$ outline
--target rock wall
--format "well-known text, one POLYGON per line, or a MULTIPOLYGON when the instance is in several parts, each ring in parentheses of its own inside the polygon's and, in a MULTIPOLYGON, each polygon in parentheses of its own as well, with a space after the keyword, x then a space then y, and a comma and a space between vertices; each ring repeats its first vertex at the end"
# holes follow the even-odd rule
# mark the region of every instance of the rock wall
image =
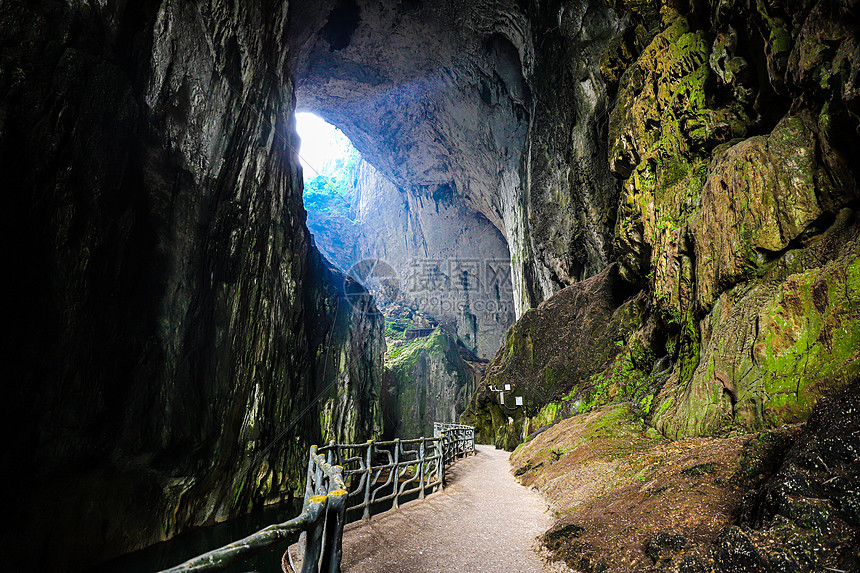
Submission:
POLYGON ((618 30, 618 17, 600 0, 555 2, 426 2, 331 0, 297 5, 291 31, 299 108, 315 112, 344 131, 368 161, 399 188, 426 202, 436 195, 451 195, 495 226, 507 242, 512 268, 514 299, 517 316, 565 286, 601 271, 611 259, 611 240, 618 186, 605 163, 606 141, 592 137, 605 126, 606 92, 599 70, 599 57, 618 30))
POLYGON ((645 412, 660 431, 670 436, 723 432, 733 427, 755 429, 805 418, 818 398, 842 387, 860 368, 858 317, 855 308, 857 244, 857 170, 848 158, 857 140, 856 77, 857 18, 850 16, 847 4, 774 2, 750 7, 739 4, 677 6, 663 5, 652 40, 620 77, 617 101, 610 120, 610 165, 625 181, 616 229, 616 247, 623 276, 647 288, 666 331, 678 333, 667 351, 676 366, 645 412))
MULTIPOLYGON (((592 404, 631 399, 641 416, 666 436, 719 435, 806 420, 817 400, 842 388, 860 369, 860 317, 857 304, 858 202, 856 151, 858 143, 858 21, 853 2, 616 2, 612 5, 622 26, 599 59, 611 111, 605 134, 608 166, 622 184, 614 230, 614 251, 621 279, 641 290, 645 303, 640 325, 615 342, 621 350, 602 371, 571 372, 561 386, 537 369, 524 380, 509 365, 532 360, 532 350, 556 345, 555 319, 548 317, 538 324, 527 313, 511 331, 509 343, 524 331, 535 335, 515 353, 499 353, 487 371, 500 373, 496 382, 540 388, 543 394, 520 414, 529 419, 511 424, 488 413, 479 421, 489 424, 489 437, 513 436, 511 444, 566 411, 565 403, 592 404)), ((554 351, 557 356, 581 351, 577 345, 563 345, 554 351)), ((560 293, 548 300, 564 306, 560 293)))
POLYGON ((433 422, 456 423, 473 395, 480 372, 476 366, 463 359, 457 340, 441 328, 437 328, 429 336, 405 343, 387 358, 383 397, 383 413, 386 437, 406 439, 434 435, 433 422))
MULTIPOLYGON (((76 567, 289 495, 298 484, 308 443, 321 438, 362 439, 380 431, 381 319, 363 289, 333 272, 308 244, 289 121, 294 99, 339 126, 400 194, 411 216, 487 220, 509 246, 515 312, 524 318, 490 368, 495 381, 542 388, 546 399, 527 404, 522 421, 487 423, 508 445, 571 409, 624 399, 665 436, 727 433, 806 419, 818 399, 843 387, 860 369, 858 298, 858 25, 856 0, 717 0, 417 1, 326 0, 314 2, 167 0, 76 2, 6 0, 0 6, 0 165, 8 195, 2 222, 9 262, 11 322, 3 343, 10 386, 2 417, 9 445, 2 453, 15 493, 1 542, 14 567, 76 567), (620 279, 643 292, 634 299, 587 305, 613 259, 620 279), (588 334, 577 323, 604 325, 593 338, 594 365, 572 358, 588 334), (635 319, 615 326, 625 307, 635 308, 635 319)), ((420 225, 427 249, 434 224, 420 225)))
POLYGON ((526 312, 509 331, 505 342, 487 368, 478 388, 461 418, 463 422, 476 427, 476 437, 480 443, 492 443, 500 447, 513 448, 524 439, 529 432, 552 420, 540 415, 541 407, 553 403, 552 416, 565 417, 589 409, 592 404, 581 396, 588 380, 604 371, 618 355, 624 342, 642 323, 646 301, 643 296, 634 297, 636 291, 619 278, 617 267, 612 265, 596 276, 565 288, 537 307, 526 312), (506 395, 504 404, 500 402, 499 394, 489 387, 503 388, 508 383, 513 391, 506 395), (514 395, 524 398, 524 408, 515 407, 514 395))
POLYGON ((286 48, 287 2, 175 1, 34 2, 13 0, 0 4, 0 166, 7 198, 1 225, 8 254, 9 326, 4 337, 7 389, 2 418, 7 444, 2 453, 9 496, 1 543, 5 564, 15 570, 79 569, 107 557, 157 541, 195 525, 214 522, 287 497, 302 485, 308 445, 328 436, 360 441, 382 431, 378 401, 384 345, 381 319, 363 289, 333 272, 310 246, 304 223, 291 117, 294 99, 286 48))
POLYGON ((349 215, 328 211, 308 211, 308 226, 319 248, 341 269, 367 281, 370 286, 384 279, 387 288, 375 291, 376 301, 383 311, 391 304, 405 305, 429 315, 455 333, 469 350, 482 358, 491 357, 503 342, 505 332, 513 323, 515 315, 507 245, 498 229, 480 214, 468 208, 460 197, 448 189, 438 189, 430 195, 417 193, 413 187, 402 191, 364 160, 358 160, 348 184, 351 190, 352 209, 349 215))

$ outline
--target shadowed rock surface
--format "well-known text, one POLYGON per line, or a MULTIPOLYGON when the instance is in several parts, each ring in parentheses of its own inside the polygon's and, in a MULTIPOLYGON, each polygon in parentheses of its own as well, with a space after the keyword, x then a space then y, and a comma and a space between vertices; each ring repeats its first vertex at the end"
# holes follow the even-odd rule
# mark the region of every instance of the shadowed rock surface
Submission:
POLYGON ((291 145, 292 81, 288 73, 285 33, 288 9, 287 3, 167 2, 3 2, 0 8, 0 160, 8 203, 3 211, 4 242, 10 254, 11 321, 3 344, 9 395, 3 404, 3 428, 10 445, 1 453, 7 479, 7 513, 1 538, 5 564, 15 570, 78 569, 101 559, 154 542, 193 526, 226 518, 292 495, 303 483, 308 445, 326 437, 360 441, 382 431, 378 397, 384 348, 381 319, 361 287, 332 272, 310 245, 303 221, 300 184, 291 145))
POLYGON ((488 367, 478 389, 461 418, 464 422, 475 426, 477 440, 512 449, 530 433, 557 416, 562 417, 588 409, 591 396, 603 390, 593 387, 593 377, 603 371, 620 352, 623 342, 640 323, 644 307, 643 297, 633 298, 634 291, 618 277, 617 267, 611 266, 598 275, 564 289, 534 309, 527 311, 508 333, 505 343, 488 367), (514 395, 522 396, 527 404, 525 408, 514 407, 514 400, 509 394, 503 407, 499 402, 498 392, 490 390, 490 386, 502 387, 511 383, 514 395), (540 405, 559 402, 566 395, 579 397, 576 401, 568 400, 553 410, 550 417, 539 415, 540 405))
POLYGON ((856 487, 860 479, 860 382, 856 381, 843 391, 820 400, 801 435, 787 454, 778 473, 760 489, 745 498, 739 526, 726 529, 718 540, 714 552, 714 561, 717 571, 734 571, 741 567, 748 571, 818 570, 822 569, 852 571, 860 569, 860 501, 856 487))

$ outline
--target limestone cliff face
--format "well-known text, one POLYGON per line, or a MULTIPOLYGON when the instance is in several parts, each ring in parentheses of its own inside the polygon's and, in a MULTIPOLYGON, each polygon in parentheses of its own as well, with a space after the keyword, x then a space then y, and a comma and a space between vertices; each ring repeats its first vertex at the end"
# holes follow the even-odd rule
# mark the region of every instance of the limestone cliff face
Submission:
MULTIPOLYGON (((856 152, 858 143, 858 22, 851 2, 690 3, 618 1, 613 7, 623 26, 599 59, 610 104, 606 140, 606 162, 622 184, 614 230, 614 251, 621 279, 640 288, 646 301, 640 323, 615 341, 620 351, 606 368, 570 372, 561 386, 546 374, 549 362, 532 349, 549 348, 557 340, 550 317, 537 326, 527 313, 511 331, 507 345, 520 351, 499 353, 488 369, 499 381, 521 386, 537 385, 545 395, 522 413, 529 419, 512 424, 487 412, 479 421, 490 425, 488 436, 517 442, 523 434, 553 420, 569 401, 582 405, 630 399, 643 417, 666 436, 676 437, 746 431, 807 419, 817 399, 837 391, 855 377, 860 369, 860 316, 858 312, 858 200, 856 152), (520 381, 514 364, 533 361, 527 381, 520 381), (535 333, 526 345, 518 342, 524 332, 535 333)), ((573 314, 580 304, 558 294, 549 299, 573 314)), ((570 344, 557 350, 558 357, 579 350, 570 344)), ((480 412, 480 393, 471 409, 480 412)), ((587 290, 586 282, 567 288, 587 290)))
POLYGON ((494 225, 506 239, 510 255, 516 316, 565 286, 601 271, 611 258, 611 235, 618 189, 605 162, 606 140, 593 137, 605 127, 606 92, 598 64, 601 55, 618 30, 618 16, 600 0, 555 2, 425 2, 330 0, 298 5, 291 32, 299 107, 316 112, 343 130, 370 163, 401 189, 420 199, 449 194, 494 225))
POLYGON ((383 395, 383 405, 385 432, 389 437, 410 438, 433 435, 433 422, 456 423, 476 389, 476 382, 480 372, 475 366, 463 359, 456 339, 441 328, 437 328, 427 337, 408 342, 396 349, 386 361, 386 370, 383 395))
POLYGON ((498 229, 480 214, 473 211, 450 189, 438 189, 430 195, 411 188, 402 191, 364 160, 358 160, 349 184, 352 206, 350 216, 334 212, 308 211, 308 226, 321 250, 342 269, 372 284, 375 279, 385 280, 388 288, 377 292, 376 299, 378 305, 403 304, 429 315, 455 333, 469 350, 484 359, 492 356, 501 344, 515 317, 507 244, 498 229))
POLYGON ((10 321, 4 348, 7 388, 2 417, 8 445, 2 453, 10 499, 2 537, 4 561, 14 569, 77 569, 114 554, 140 547, 192 526, 228 517, 288 496, 300 486, 308 445, 322 438, 366 439, 382 429, 378 399, 384 345, 381 320, 364 290, 330 270, 309 244, 301 203, 301 187, 291 146, 293 97, 286 47, 287 2, 26 2, 14 0, 0 4, 0 165, 7 197, 2 226, 9 259, 10 321))

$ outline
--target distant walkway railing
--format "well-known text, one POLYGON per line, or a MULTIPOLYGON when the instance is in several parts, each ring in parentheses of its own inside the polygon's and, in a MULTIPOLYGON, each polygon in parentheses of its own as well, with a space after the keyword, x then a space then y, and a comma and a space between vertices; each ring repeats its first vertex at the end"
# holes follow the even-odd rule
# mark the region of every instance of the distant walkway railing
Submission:
POLYGON ((446 423, 434 422, 434 437, 446 437, 442 442, 443 462, 446 467, 448 465, 458 458, 468 453, 473 453, 475 450, 475 442, 474 427, 465 425, 446 423))
POLYGON ((443 487, 445 468, 459 458, 474 452, 474 428, 470 426, 438 423, 434 424, 434 437, 379 442, 371 441, 361 444, 330 444, 323 447, 311 446, 310 451, 303 508, 299 516, 284 523, 270 526, 245 538, 189 560, 161 573, 188 573, 220 570, 278 546, 292 534, 304 532, 304 554, 301 573, 338 573, 342 556, 342 536, 347 510, 362 510, 362 519, 369 519, 371 506, 391 500, 393 509, 399 507, 402 497, 415 495, 423 499, 427 490, 435 491, 443 487))

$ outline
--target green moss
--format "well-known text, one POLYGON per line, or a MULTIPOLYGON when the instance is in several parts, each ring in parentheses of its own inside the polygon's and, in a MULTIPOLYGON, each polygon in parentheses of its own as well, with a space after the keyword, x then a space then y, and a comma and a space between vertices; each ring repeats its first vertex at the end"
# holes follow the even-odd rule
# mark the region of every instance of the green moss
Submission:
POLYGON ((531 427, 535 429, 551 424, 555 421, 559 408, 559 403, 553 402, 543 407, 536 416, 531 419, 531 427))
POLYGON ((404 333, 406 329, 412 326, 412 322, 406 319, 393 319, 386 317, 385 320, 385 339, 391 339, 402 340, 404 337, 404 333))
POLYGON ((624 404, 618 404, 610 409, 608 412, 597 418, 587 426, 592 434, 607 430, 611 430, 621 428, 623 424, 638 423, 630 410, 628 405, 624 404))
POLYGON ((704 464, 699 464, 683 469, 680 473, 687 476, 694 477, 699 477, 710 474, 714 473, 716 466, 714 463, 702 463, 704 464))
POLYGON ((437 420, 437 415, 448 411, 449 407, 464 408, 475 387, 475 373, 460 357, 456 341, 439 327, 428 336, 405 343, 387 357, 385 364, 390 403, 389 407, 395 411, 396 431, 400 437, 415 437, 432 434, 432 423, 437 420), (454 404, 444 402, 453 399, 454 404))
POLYGON ((657 410, 654 415, 654 420, 661 418, 666 412, 674 403, 674 399, 670 397, 667 397, 660 403, 657 410))
POLYGON ((832 273, 824 275, 812 271, 792 276, 762 311, 774 327, 765 333, 763 346, 757 354, 757 359, 763 372, 762 389, 767 398, 767 422, 774 424, 782 420, 793 421, 805 419, 821 394, 823 381, 833 384, 845 383, 860 374, 860 313, 850 310, 860 287, 860 257, 845 267, 845 273, 832 273), (816 306, 814 289, 816 284, 825 284, 828 295, 825 307, 820 300, 816 306))
POLYGON ((679 350, 678 359, 680 366, 680 381, 685 384, 691 380, 700 361, 700 339, 697 322, 694 317, 692 311, 688 311, 682 323, 682 329, 679 341, 679 350))
POLYGON ((652 403, 654 398, 654 394, 648 394, 639 402, 639 406, 642 412, 644 417, 648 417, 650 413, 652 403))
POLYGON ((390 362, 395 360, 404 355, 414 355, 414 351, 417 349, 423 348, 423 339, 417 339, 400 344, 394 347, 393 345, 386 356, 386 360, 390 362))

